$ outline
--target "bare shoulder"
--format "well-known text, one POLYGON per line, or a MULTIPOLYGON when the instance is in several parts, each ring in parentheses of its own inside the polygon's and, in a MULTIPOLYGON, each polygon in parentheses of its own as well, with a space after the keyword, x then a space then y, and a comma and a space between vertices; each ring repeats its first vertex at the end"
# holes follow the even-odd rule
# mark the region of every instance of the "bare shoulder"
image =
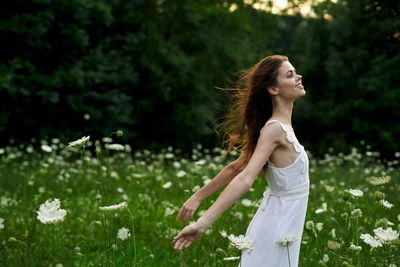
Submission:
POLYGON ((282 128, 280 124, 278 123, 271 123, 263 127, 263 128, 260 133, 260 139, 263 140, 269 140, 269 142, 283 143, 282 142, 283 138, 282 137, 284 136, 282 128))

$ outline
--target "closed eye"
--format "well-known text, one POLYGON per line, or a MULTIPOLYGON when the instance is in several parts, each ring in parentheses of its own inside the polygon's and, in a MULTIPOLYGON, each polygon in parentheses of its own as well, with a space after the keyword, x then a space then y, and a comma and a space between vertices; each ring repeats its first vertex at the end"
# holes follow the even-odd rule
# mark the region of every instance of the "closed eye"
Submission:
POLYGON ((295 73, 296 73, 296 69, 292 70, 291 70, 286 73, 289 74, 287 77, 292 77, 294 72, 295 73))

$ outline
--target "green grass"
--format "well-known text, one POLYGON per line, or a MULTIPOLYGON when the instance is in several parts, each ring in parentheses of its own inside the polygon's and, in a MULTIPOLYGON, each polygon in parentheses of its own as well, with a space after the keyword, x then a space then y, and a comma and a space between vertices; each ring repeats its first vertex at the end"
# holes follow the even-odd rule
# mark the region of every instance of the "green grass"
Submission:
MULTIPOLYGON (((89 160, 85 161, 83 150, 71 150, 59 144, 53 144, 53 152, 36 151, 22 147, 8 147, 0 151, 0 218, 4 219, 4 228, 0 230, 0 266, 45 266, 61 264, 65 266, 133 266, 135 259, 138 266, 237 266, 239 261, 223 261, 224 257, 240 256, 240 251, 230 246, 227 238, 221 236, 220 231, 224 230, 229 234, 239 235, 244 234, 253 215, 257 209, 257 205, 246 207, 239 201, 229 209, 196 241, 188 248, 178 252, 173 249, 172 239, 185 225, 175 220, 178 210, 191 194, 196 185, 203 186, 205 178, 211 179, 228 163, 237 157, 233 153, 225 159, 217 158, 224 152, 219 149, 206 150, 199 147, 189 156, 169 147, 158 153, 147 151, 117 152, 111 150, 109 158, 105 149, 99 157, 86 151, 89 160), (48 199, 60 198, 61 208, 67 211, 65 219, 57 224, 43 224, 36 218, 40 205, 48 199), (104 219, 98 207, 117 204, 126 201, 133 218, 127 209, 104 213, 104 219), (131 236, 126 240, 117 239, 118 230, 123 227, 130 229, 131 236), (166 182, 172 182, 171 188, 162 188, 166 182), (185 175, 177 177, 179 171, 184 171, 185 175), (101 194, 101 200, 96 199, 101 194)), ((398 161, 382 162, 376 153, 361 154, 354 149, 349 155, 328 155, 323 159, 310 158, 310 176, 311 186, 306 221, 323 224, 322 230, 304 228, 299 266, 387 266, 400 261, 398 239, 389 244, 373 249, 360 239, 360 234, 367 233, 374 235, 373 230, 380 226, 399 231, 400 197, 398 161), (385 193, 385 199, 395 205, 390 209, 380 206, 374 198, 377 190, 385 193), (384 186, 371 185, 368 181, 373 176, 380 177, 390 175, 392 180, 384 186), (364 195, 358 198, 350 197, 344 200, 344 191, 351 188, 363 190, 364 195), (361 209, 363 215, 358 219, 351 216, 351 211, 357 208, 361 209), (362 247, 362 251, 349 250, 350 242, 362 247), (328 206, 325 212, 316 214, 315 210, 321 208, 324 202, 328 206), (328 241, 335 241, 338 248, 328 247, 328 241)), ((242 197, 259 204, 267 185, 265 178, 259 175, 250 191, 242 197)), ((194 219, 208 208, 222 189, 202 203, 196 212, 194 219)))

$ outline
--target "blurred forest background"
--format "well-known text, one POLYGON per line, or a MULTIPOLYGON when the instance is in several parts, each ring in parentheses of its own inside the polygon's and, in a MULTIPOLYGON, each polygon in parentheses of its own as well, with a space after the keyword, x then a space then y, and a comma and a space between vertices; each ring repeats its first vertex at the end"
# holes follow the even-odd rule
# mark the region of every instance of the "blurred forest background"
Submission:
POLYGON ((4 1, 0 9, 0 34, 1 38, 0 63, 0 145, 24 143, 57 137, 66 143, 88 134, 97 139, 119 129, 124 131, 123 141, 135 148, 157 149, 168 146, 189 150, 199 143, 206 147, 221 146, 221 135, 217 134, 216 127, 229 109, 229 94, 219 89, 232 85, 239 73, 270 54, 285 54, 302 76, 307 95, 294 103, 293 126, 301 143, 315 155, 324 155, 331 147, 336 151, 345 151, 352 147, 360 147, 363 142, 386 157, 391 157, 399 150, 400 130, 400 67, 400 2, 391 0, 322 0, 318 1, 290 0, 280 12, 272 12, 276 1, 228 0, 58 0, 4 1), (308 15, 300 12, 305 5, 311 6, 308 15))

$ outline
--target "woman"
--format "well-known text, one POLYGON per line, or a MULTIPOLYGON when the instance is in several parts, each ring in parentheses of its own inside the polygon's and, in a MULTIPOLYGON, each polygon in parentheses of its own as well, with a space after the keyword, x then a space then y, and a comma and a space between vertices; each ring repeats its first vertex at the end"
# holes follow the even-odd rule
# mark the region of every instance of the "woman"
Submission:
POLYGON ((298 262, 301 238, 305 219, 309 191, 308 158, 303 146, 298 142, 291 125, 291 120, 293 104, 296 99, 306 94, 302 83, 302 76, 296 73, 295 69, 285 56, 275 55, 263 59, 249 70, 239 79, 237 96, 236 110, 231 111, 229 123, 233 123, 235 127, 230 133, 228 153, 234 146, 239 146, 243 152, 241 157, 224 168, 213 180, 198 191, 185 203, 179 212, 177 218, 187 222, 199 205, 201 201, 223 186, 229 184, 209 209, 194 223, 185 227, 173 240, 174 248, 181 250, 188 247, 194 241, 227 209, 249 190, 260 171, 266 175, 269 188, 265 193, 261 204, 249 225, 246 232, 246 236, 253 241, 253 250, 243 251, 241 259, 241 266, 255 267, 253 266, 290 266, 297 266, 298 262), (295 237, 295 241, 286 247, 279 244, 278 241, 289 236, 295 237), (244 90, 240 89, 244 81, 244 90))

